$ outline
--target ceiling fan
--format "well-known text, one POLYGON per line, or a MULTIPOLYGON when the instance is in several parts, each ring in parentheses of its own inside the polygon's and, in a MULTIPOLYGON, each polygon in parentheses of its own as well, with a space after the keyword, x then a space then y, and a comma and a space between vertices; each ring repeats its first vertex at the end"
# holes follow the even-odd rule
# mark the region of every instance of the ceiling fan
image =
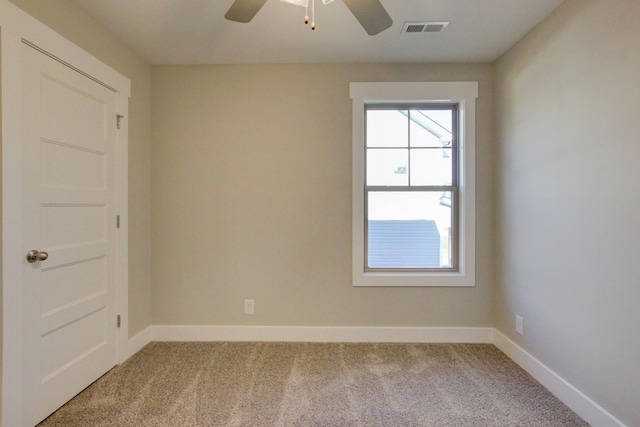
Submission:
MULTIPOLYGON (((369 35, 375 35, 390 27, 393 23, 391 18, 382 5, 379 0, 343 0, 346 5, 369 35)), ((235 0, 225 15, 226 20, 244 23, 250 22, 267 0, 235 0)))

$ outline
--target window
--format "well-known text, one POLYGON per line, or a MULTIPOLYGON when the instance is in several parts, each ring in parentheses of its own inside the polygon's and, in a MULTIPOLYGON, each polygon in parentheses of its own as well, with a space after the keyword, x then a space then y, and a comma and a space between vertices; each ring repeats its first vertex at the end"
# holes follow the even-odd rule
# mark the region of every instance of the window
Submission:
POLYGON ((456 220, 458 208, 458 158, 457 104, 382 104, 365 105, 365 164, 364 183, 365 271, 458 271, 458 244, 456 220))
POLYGON ((451 82, 447 83, 352 83, 350 89, 353 102, 353 286, 475 286, 475 270, 474 147, 476 82, 451 82))

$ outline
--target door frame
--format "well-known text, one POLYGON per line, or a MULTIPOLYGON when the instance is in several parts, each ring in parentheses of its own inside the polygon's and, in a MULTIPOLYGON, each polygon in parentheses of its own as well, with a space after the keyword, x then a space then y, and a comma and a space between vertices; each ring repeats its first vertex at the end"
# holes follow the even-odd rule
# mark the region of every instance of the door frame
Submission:
POLYGON ((115 290, 117 298, 116 310, 121 316, 121 326, 118 332, 118 364, 130 357, 128 349, 128 102, 130 95, 130 80, 27 14, 7 0, 0 0, 0 72, 1 112, 0 125, 2 202, 0 208, 2 223, 0 228, 2 261, 0 268, 2 307, 2 383, 0 424, 7 426, 23 426, 22 383, 22 275, 21 270, 24 248, 21 235, 21 138, 21 46, 24 39, 45 53, 65 63, 118 93, 117 114, 124 116, 117 137, 116 169, 117 191, 117 211, 121 219, 117 239, 115 290))

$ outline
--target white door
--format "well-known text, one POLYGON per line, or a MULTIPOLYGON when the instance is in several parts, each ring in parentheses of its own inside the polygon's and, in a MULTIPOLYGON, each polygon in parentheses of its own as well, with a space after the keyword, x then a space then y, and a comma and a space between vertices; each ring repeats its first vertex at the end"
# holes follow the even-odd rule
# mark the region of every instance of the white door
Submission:
POLYGON ((35 425, 118 363, 115 287, 116 225, 116 155, 117 133, 116 116, 117 94, 88 77, 23 43, 22 50, 22 165, 23 177, 22 200, 23 284, 22 334, 23 352, 23 419, 26 425, 35 425), (27 259, 27 253, 33 249, 32 255, 31 263, 27 259))

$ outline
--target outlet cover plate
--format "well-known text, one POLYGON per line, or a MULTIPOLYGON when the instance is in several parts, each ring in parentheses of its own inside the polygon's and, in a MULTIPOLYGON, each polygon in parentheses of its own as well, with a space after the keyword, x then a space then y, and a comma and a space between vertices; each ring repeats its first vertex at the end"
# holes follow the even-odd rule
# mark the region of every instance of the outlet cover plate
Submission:
POLYGON ((250 299, 245 299, 244 302, 244 314, 247 315, 253 315, 254 313, 254 300, 250 299))
POLYGON ((515 318, 515 326, 516 332, 520 334, 520 335, 524 335, 524 321, 522 316, 516 315, 515 318))

